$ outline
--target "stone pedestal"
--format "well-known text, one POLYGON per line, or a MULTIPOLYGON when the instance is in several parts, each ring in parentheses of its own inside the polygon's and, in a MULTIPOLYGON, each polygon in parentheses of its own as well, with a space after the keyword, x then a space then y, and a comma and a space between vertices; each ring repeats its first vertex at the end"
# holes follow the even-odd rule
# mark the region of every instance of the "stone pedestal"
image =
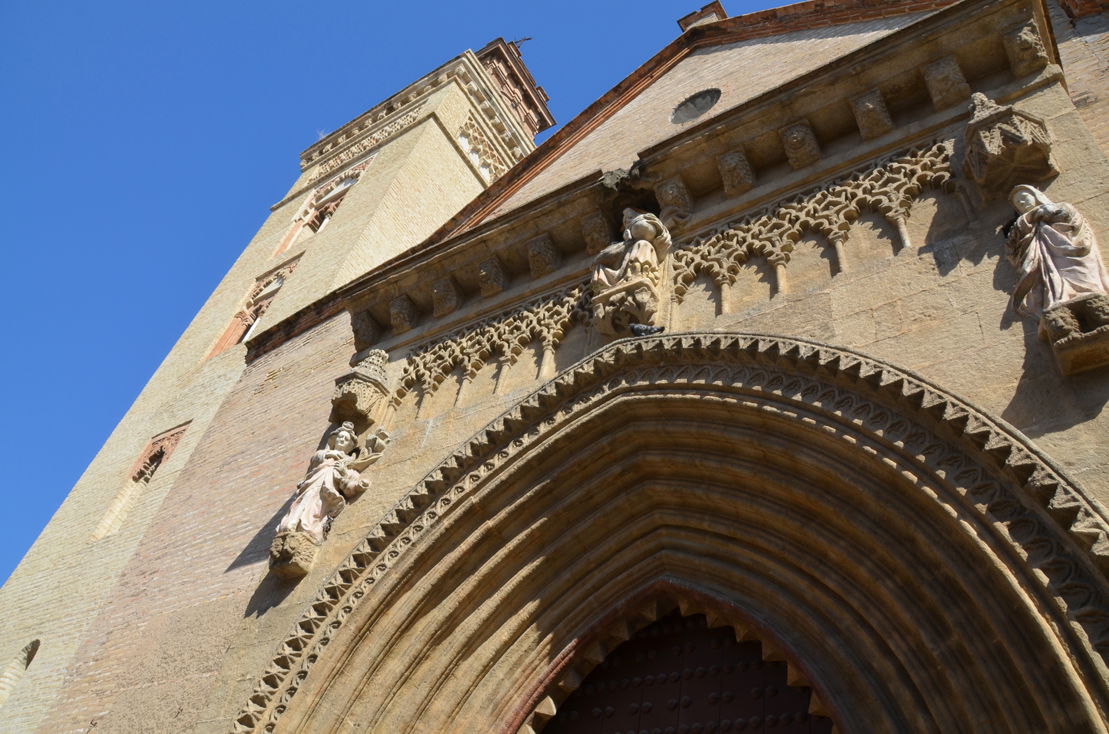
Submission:
POLYGON ((290 579, 299 579, 306 575, 314 562, 319 547, 305 534, 300 532, 285 532, 277 535, 272 542, 270 552, 270 568, 273 573, 283 578, 290 579))
POLYGON ((1041 333, 1051 344, 1060 372, 1066 376, 1109 365, 1109 295, 1091 294, 1054 307, 1045 312, 1040 327, 1041 333))

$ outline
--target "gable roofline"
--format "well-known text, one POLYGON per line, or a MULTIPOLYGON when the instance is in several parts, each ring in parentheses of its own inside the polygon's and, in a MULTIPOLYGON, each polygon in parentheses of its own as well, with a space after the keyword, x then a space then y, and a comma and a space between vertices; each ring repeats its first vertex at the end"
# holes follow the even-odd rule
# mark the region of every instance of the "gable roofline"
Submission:
POLYGON ((420 251, 432 243, 450 238, 480 223, 541 171, 620 110, 625 104, 698 49, 769 37, 801 30, 839 25, 946 8, 961 0, 809 0, 803 2, 691 27, 577 115, 431 235, 426 241, 410 252, 420 251))

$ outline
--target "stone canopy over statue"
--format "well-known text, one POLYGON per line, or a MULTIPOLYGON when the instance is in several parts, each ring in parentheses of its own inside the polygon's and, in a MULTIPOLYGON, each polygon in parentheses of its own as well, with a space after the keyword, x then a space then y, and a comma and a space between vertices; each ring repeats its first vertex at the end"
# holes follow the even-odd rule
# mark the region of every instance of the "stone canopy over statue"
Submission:
POLYGON ((1014 309, 1023 316, 1040 319, 1039 335, 1051 344, 1061 371, 1070 374, 1109 363, 1109 281, 1093 231, 1083 216, 1070 204, 1053 202, 1041 191, 1029 185, 1018 185, 1012 191, 1009 199, 1018 215, 1008 231, 1008 254, 1010 262, 1018 268, 1019 277, 1010 299, 1014 309))
POLYGON ((347 506, 370 486, 360 473, 380 458, 389 437, 381 430, 368 437, 366 448, 359 448, 353 423, 346 421, 330 434, 325 448, 313 453, 305 479, 298 485, 291 505, 279 524, 270 552, 270 565, 276 574, 287 577, 298 577, 306 574, 315 557, 316 549, 325 539, 333 521, 347 506))
POLYGON ((659 307, 659 287, 671 242, 670 234, 657 215, 628 208, 623 211, 624 241, 616 242, 603 249, 596 257, 591 280, 593 322, 598 331, 609 336, 642 336, 661 332, 664 328, 656 323, 659 307))

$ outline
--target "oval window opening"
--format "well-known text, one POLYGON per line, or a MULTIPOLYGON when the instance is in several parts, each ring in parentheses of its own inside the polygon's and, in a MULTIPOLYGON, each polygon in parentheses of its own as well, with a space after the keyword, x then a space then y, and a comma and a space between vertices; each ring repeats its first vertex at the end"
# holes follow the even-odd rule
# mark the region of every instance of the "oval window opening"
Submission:
POLYGON ((688 122, 701 116, 715 105, 721 97, 721 90, 717 88, 710 88, 695 93, 677 105, 671 115, 671 123, 678 124, 688 122))

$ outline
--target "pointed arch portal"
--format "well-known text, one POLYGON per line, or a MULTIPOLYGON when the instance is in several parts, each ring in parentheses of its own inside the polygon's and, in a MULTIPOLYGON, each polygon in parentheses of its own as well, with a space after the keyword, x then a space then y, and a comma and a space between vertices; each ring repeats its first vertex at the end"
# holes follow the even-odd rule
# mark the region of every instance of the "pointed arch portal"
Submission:
POLYGON ((499 418, 428 475, 340 565, 279 649, 235 721, 236 731, 495 732, 542 731, 608 653, 670 612, 704 616, 709 628, 732 627, 738 640, 758 641, 763 660, 786 662, 789 685, 814 690, 807 715, 828 715, 841 731, 1105 731, 1109 592, 1104 572, 1109 539, 1104 511, 1019 433, 914 374, 852 352, 794 339, 739 334, 699 333, 617 341, 555 378, 499 418))

